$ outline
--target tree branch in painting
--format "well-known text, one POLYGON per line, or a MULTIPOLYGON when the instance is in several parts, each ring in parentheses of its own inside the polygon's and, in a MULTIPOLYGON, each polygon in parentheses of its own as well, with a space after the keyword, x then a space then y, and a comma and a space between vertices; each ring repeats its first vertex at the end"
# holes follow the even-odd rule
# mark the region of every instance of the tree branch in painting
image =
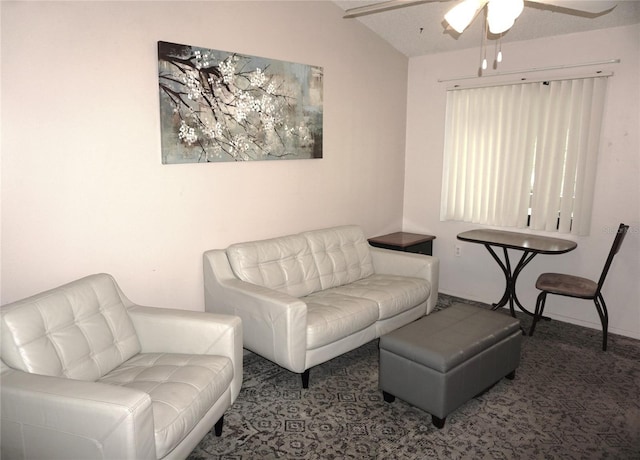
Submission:
MULTIPOLYGON (((264 60, 241 55, 163 42, 158 42, 159 71, 159 85, 162 115, 170 118, 170 123, 163 123, 164 130, 169 125, 172 130, 171 135, 182 155, 198 162, 219 161, 242 161, 264 159, 279 159, 296 156, 302 151, 314 151, 314 143, 319 140, 321 145, 321 108, 320 104, 320 128, 312 126, 317 117, 302 116, 295 91, 291 91, 291 85, 286 75, 271 73, 269 63, 264 60)), ((322 69, 316 71, 316 78, 322 78, 322 69)))

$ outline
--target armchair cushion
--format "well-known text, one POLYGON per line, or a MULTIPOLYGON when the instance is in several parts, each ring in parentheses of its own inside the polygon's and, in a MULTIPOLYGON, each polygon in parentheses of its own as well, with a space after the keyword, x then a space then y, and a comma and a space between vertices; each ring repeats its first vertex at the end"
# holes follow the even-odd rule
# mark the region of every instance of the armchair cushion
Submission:
POLYGON ((229 358, 221 356, 148 353, 137 355, 99 380, 99 382, 140 390, 149 395, 151 399, 154 424, 156 455, 161 458, 174 448, 177 440, 183 439, 195 426, 228 388, 233 377, 233 367, 229 358))

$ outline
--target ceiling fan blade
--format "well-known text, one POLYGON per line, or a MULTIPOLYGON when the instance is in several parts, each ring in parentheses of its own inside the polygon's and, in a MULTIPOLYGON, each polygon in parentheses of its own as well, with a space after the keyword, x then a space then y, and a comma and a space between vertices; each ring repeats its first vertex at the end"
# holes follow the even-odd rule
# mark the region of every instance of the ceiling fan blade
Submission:
POLYGON ((438 1, 443 1, 441 0, 391 0, 358 7, 345 10, 345 14, 342 18, 354 18, 362 16, 381 12, 399 8, 438 1))
POLYGON ((618 1, 596 0, 527 0, 528 2, 544 4, 561 8, 595 14, 603 13, 615 7, 618 1))

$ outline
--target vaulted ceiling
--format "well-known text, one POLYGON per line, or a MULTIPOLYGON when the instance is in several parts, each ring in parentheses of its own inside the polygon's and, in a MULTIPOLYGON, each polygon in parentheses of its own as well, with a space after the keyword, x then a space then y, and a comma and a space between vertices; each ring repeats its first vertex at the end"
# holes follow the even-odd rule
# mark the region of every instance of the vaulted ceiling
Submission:
MULTIPOLYGON (((345 20, 361 22, 408 57, 462 49, 479 47, 482 39, 482 16, 478 15, 474 21, 461 35, 447 27, 443 18, 446 12, 456 4, 458 0, 436 0, 428 3, 413 5, 345 20)), ((611 12, 597 16, 567 14, 566 10, 550 7, 543 7, 539 4, 527 2, 523 12, 513 27, 504 34, 502 39, 503 43, 633 24, 640 23, 640 0, 621 0, 611 12)), ((345 10, 374 3, 378 3, 382 0, 336 0, 335 3, 345 10)), ((567 0, 568 5, 572 0, 567 0)))

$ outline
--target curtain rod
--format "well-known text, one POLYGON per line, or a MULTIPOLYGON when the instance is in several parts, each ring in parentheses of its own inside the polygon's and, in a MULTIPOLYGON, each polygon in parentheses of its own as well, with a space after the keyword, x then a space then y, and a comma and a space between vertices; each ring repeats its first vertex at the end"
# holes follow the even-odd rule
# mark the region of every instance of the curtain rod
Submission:
POLYGON ((446 89, 449 91, 461 90, 482 88, 503 86, 538 83, 543 82, 547 83, 553 81, 575 80, 582 79, 604 77, 610 77, 614 75, 612 71, 595 71, 594 74, 582 75, 571 75, 555 77, 522 78, 516 81, 495 81, 473 82, 466 84, 454 84, 446 89))
POLYGON ((494 74, 482 76, 474 75, 438 79, 438 83, 446 82, 479 78, 497 77, 504 75, 509 75, 521 73, 527 73, 571 68, 610 64, 620 63, 621 59, 617 58, 618 59, 612 59, 600 61, 586 63, 555 66, 536 68, 499 72, 494 74))

